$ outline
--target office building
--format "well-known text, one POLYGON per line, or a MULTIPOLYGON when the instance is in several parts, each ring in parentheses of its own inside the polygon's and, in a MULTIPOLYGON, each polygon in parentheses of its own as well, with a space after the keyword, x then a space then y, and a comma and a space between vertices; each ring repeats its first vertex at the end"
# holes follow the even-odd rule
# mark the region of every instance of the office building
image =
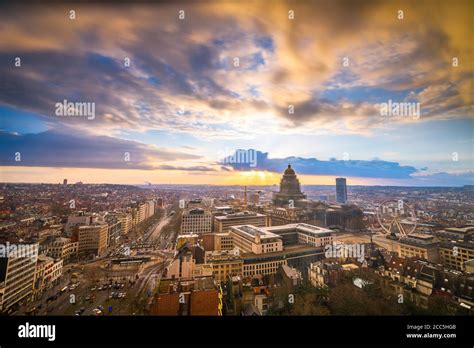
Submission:
POLYGON ((55 259, 59 259, 66 263, 78 256, 78 248, 79 242, 74 242, 69 238, 61 237, 57 237, 48 245, 46 254, 51 257, 55 259))
POLYGON ((186 210, 182 215, 181 234, 190 234, 194 233, 197 234, 210 233, 212 228, 212 214, 208 211, 203 209, 195 208, 197 209, 186 210))
POLYGON ((346 178, 336 178, 336 197, 337 203, 344 204, 347 202, 347 193, 346 178))
POLYGON ((78 230, 78 243, 79 241, 78 251, 79 255, 92 255, 99 256, 106 251, 107 247, 108 237, 108 225, 104 223, 95 223, 88 226, 80 226, 78 230))
POLYGON ((409 235, 400 239, 399 244, 399 255, 403 257, 417 257, 436 263, 439 261, 439 255, 438 250, 439 242, 434 236, 423 234, 413 233, 409 235))
POLYGON ((0 257, 0 312, 5 312, 12 308, 21 301, 30 299, 33 292, 33 287, 38 256, 38 244, 10 244, 2 247, 6 257, 0 257))
POLYGON ((259 227, 266 227, 266 216, 255 212, 244 211, 236 213, 218 216, 214 216, 214 231, 218 233, 223 233, 228 232, 232 226, 247 225, 251 225, 259 227))

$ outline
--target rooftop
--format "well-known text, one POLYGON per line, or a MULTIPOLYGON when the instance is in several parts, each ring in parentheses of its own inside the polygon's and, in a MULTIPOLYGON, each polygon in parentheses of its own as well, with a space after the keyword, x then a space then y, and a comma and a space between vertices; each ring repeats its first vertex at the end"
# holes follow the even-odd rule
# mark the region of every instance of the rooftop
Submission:
POLYGON ((259 235, 261 239, 278 238, 280 238, 280 236, 267 230, 266 228, 261 228, 251 225, 241 225, 239 226, 233 226, 231 229, 236 232, 243 234, 252 239, 259 235))

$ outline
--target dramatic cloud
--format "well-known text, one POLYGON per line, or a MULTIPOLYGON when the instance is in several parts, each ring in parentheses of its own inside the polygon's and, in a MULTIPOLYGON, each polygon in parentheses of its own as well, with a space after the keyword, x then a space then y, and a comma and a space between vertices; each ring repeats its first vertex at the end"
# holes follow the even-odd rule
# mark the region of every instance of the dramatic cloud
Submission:
POLYGON ((284 171, 288 164, 291 164, 298 174, 315 175, 327 175, 378 178, 405 179, 410 177, 410 175, 417 172, 416 168, 409 166, 402 166, 398 163, 379 160, 366 161, 360 160, 336 160, 324 161, 313 158, 290 157, 282 158, 269 158, 267 153, 262 152, 251 149, 249 150, 236 150, 242 154, 226 157, 220 162, 237 170, 265 170, 280 173, 284 171), (256 162, 251 160, 253 156, 243 156, 242 153, 255 153, 256 157, 256 162))
MULTIPOLYGON (((302 157, 274 159, 259 153, 259 169, 280 172, 291 158, 297 170, 310 174, 341 175, 381 178, 411 178, 418 170, 408 165, 410 154, 425 152, 427 157, 439 138, 428 131, 433 123, 474 119, 472 91, 473 65, 472 25, 473 1, 467 0, 414 2, 410 0, 390 2, 380 0, 288 1, 227 1, 135 3, 70 3, 64 4, 34 3, 0 5, 0 112, 2 136, 1 164, 11 166, 53 166, 57 167, 158 169, 231 176, 230 167, 216 165, 213 153, 224 147, 253 147, 302 157), (311 158, 309 147, 319 144, 318 135, 331 135, 339 153, 358 147, 357 157, 365 161, 325 161, 311 158), (55 103, 64 101, 95 103, 96 116, 92 121, 82 117, 60 117, 55 115, 55 103), (385 117, 380 115, 380 103, 393 102, 420 102, 421 117, 385 117), (416 127, 427 129, 426 144, 412 152, 407 143, 399 144, 394 133, 407 134, 416 127), (396 151, 398 155, 390 158, 397 162, 367 161, 375 156, 360 154, 364 145, 367 153, 379 146, 370 140, 386 133, 384 151, 396 151), (304 146, 295 141, 284 145, 283 137, 304 137, 307 141, 304 146), (12 162, 14 152, 22 152, 22 163, 12 162), (131 162, 123 162, 123 152, 131 152, 131 162), (151 138, 153 132, 163 135, 166 140, 151 138), (69 19, 70 9, 75 9, 76 19, 69 19), (180 9, 185 11, 185 20, 178 19, 180 9), (22 121, 11 120, 23 112, 22 121), (193 155, 187 154, 185 146, 191 146, 193 155), (132 133, 135 141, 123 140, 132 133), (293 11, 295 19, 289 19, 288 12, 293 11), (398 18, 401 9, 404 19, 398 18), (20 58, 21 66, 14 65, 20 58)), ((435 156, 443 158, 459 151, 464 170, 473 157, 467 146, 444 144, 435 156)), ((449 130, 452 139, 466 130, 459 124, 449 130)), ((438 171, 455 171, 460 168, 448 165, 438 171)), ((337 155, 326 150, 327 158, 337 155)))
POLYGON ((275 135, 297 130, 306 133, 323 129, 335 132, 365 133, 392 123, 404 123, 406 119, 388 119, 380 117, 377 103, 391 99, 420 101, 422 110, 421 122, 430 118, 466 117, 474 114, 469 82, 473 77, 469 10, 474 10, 470 1, 434 1, 427 3, 371 1, 338 1, 273 1, 271 7, 263 1, 186 3, 182 6, 171 4, 122 4, 118 6, 75 4, 76 20, 68 19, 70 6, 8 6, 1 13, 0 72, 3 82, 0 103, 40 114, 50 125, 75 123, 76 129, 87 128, 87 123, 52 117, 52 105, 60 100, 96 101, 98 114, 92 131, 107 134, 126 128, 141 130, 158 129, 189 133, 202 138, 215 137, 234 138, 265 133, 258 125, 269 124, 268 119, 273 119, 271 130, 275 135), (369 89, 362 99, 354 100, 361 86, 369 89), (13 64, 16 56, 22 58, 22 67, 16 68, 13 64), (179 20, 177 12, 183 8, 186 12, 185 20, 179 20), (404 11, 404 20, 397 19, 399 9, 404 11), (453 56, 459 59, 458 67, 452 67, 453 56), (295 19, 288 19, 288 10, 294 11, 295 19), (124 67, 124 58, 130 58, 130 67, 124 67), (333 99, 323 97, 329 91, 333 91, 333 99), (288 105, 294 105, 294 113, 288 113, 288 105), (373 100, 381 87, 385 92, 373 100), (342 65, 346 57, 349 65, 342 65))
MULTIPOLYGON (((197 160, 199 156, 173 151, 135 142, 117 139, 112 137, 87 135, 83 134, 79 135, 72 133, 49 131, 37 134, 19 135, 0 131, 0 141, 3 145, 0 149, 0 165, 5 166, 11 166, 89 168, 126 169, 175 169, 175 167, 155 164, 170 161, 197 160)), ((203 170, 202 166, 190 170, 203 170)), ((179 170, 186 170, 184 167, 179 170)))

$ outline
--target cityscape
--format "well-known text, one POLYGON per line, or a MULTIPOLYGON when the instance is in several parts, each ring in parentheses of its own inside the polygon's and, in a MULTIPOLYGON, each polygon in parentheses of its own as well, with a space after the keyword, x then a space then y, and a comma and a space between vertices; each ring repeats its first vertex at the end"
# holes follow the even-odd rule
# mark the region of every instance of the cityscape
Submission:
MULTIPOLYGON (((474 180, 473 23, 474 3, 470 1, 271 1, 228 1, 190 2, 91 2, 0 4, 0 317, 16 318, 91 317, 257 317, 444 316, 453 318, 474 315, 474 180)), ((19 338, 27 337, 19 327, 19 338)), ((443 335, 454 335, 448 327, 443 335)))
POLYGON ((362 315, 469 314, 472 310, 474 259, 474 187, 467 185, 455 188, 427 188, 348 186, 345 178, 336 178, 334 186, 301 186, 296 171, 289 164, 282 174, 279 187, 176 185, 125 185, 69 183, 67 179, 57 184, 2 184, 0 188, 2 252, 1 310, 10 315, 159 315, 163 316, 320 315, 362 315))

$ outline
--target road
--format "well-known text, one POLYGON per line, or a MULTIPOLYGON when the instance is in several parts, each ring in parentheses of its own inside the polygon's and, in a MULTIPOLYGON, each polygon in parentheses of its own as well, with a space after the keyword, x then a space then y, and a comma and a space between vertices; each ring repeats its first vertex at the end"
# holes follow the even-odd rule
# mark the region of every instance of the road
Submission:
POLYGON ((165 218, 164 216, 156 226, 153 231, 148 237, 146 240, 151 242, 155 241, 160 237, 160 233, 163 228, 168 224, 169 224, 172 218, 172 216, 166 216, 165 218))

